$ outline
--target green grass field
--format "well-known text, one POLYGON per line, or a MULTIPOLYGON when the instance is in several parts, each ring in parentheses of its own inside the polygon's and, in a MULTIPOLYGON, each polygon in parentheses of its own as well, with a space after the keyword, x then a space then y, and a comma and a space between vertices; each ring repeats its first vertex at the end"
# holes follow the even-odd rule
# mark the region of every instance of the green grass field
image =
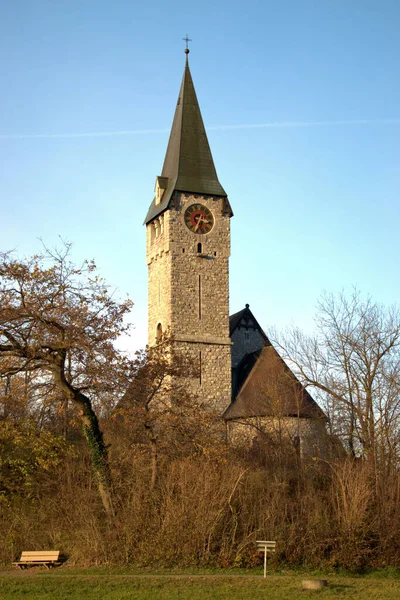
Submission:
POLYGON ((377 573, 361 577, 342 576, 331 574, 326 575, 305 573, 269 574, 265 580, 259 570, 238 574, 227 571, 209 573, 202 571, 161 572, 157 573, 126 569, 108 568, 76 569, 65 567, 48 571, 37 568, 20 571, 7 569, 0 572, 0 600, 30 599, 35 600, 131 600, 275 600, 319 598, 326 600, 337 599, 378 600, 400 600, 400 575, 395 573, 377 573), (320 591, 307 591, 302 589, 302 579, 323 578, 328 579, 328 587, 320 591))

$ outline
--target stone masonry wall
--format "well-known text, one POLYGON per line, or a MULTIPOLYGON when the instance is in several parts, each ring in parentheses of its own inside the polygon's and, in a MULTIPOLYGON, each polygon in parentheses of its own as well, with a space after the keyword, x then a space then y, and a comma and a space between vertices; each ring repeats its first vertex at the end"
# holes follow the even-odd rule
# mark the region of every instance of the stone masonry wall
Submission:
POLYGON ((228 442, 234 446, 244 446, 249 448, 253 440, 258 436, 264 434, 278 437, 280 436, 295 444, 297 439, 301 455, 306 456, 318 456, 322 458, 328 456, 329 446, 329 438, 326 430, 324 421, 316 419, 291 417, 278 418, 274 417, 252 417, 245 420, 234 420, 227 422, 227 434, 228 442))
MULTIPOLYGON (((184 385, 188 392, 201 401, 204 402, 219 414, 223 414, 229 403, 229 397, 227 401, 227 394, 230 393, 230 380, 231 376, 230 357, 230 346, 200 343, 180 342, 175 342, 175 348, 180 354, 191 361, 195 368, 196 376, 185 380, 184 385)), ((182 385, 182 380, 178 380, 177 385, 182 385)))
POLYGON ((154 223, 147 225, 146 232, 148 275, 148 343, 151 347, 156 341, 157 337, 157 326, 160 324, 164 333, 171 327, 171 309, 172 305, 170 300, 171 290, 171 284, 172 258, 169 241, 169 214, 162 215, 163 229, 158 225, 156 238, 154 223))
POLYGON ((180 193, 175 192, 174 205, 162 215, 147 225, 148 303, 149 345, 153 344, 156 338, 157 326, 161 323, 162 330, 170 332, 181 348, 185 348, 195 360, 201 360, 201 382, 191 382, 200 397, 222 412, 228 405, 231 399, 231 344, 229 336, 229 282, 228 263, 230 252, 230 218, 225 212, 224 198, 180 193), (195 203, 201 203, 212 211, 215 224, 209 233, 199 235, 190 231, 185 225, 184 214, 187 207, 195 203))

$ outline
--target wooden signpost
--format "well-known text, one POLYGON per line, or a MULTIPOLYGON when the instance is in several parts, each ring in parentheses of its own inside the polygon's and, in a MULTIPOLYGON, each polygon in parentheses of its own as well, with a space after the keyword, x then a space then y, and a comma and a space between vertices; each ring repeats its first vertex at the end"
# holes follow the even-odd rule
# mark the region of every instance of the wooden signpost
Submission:
POLYGON ((276 548, 276 541, 256 541, 257 549, 259 551, 263 551, 264 553, 264 578, 266 578, 267 555, 268 552, 275 552, 276 548))

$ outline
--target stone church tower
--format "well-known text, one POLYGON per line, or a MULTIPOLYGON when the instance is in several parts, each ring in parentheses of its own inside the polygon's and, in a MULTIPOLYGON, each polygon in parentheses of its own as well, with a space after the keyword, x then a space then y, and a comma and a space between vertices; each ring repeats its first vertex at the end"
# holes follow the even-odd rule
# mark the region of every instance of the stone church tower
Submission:
POLYGON ((230 253, 230 219, 233 214, 225 191, 219 182, 207 138, 188 63, 188 49, 186 49, 186 63, 161 176, 156 177, 155 195, 145 220, 146 227, 148 278, 148 342, 151 347, 166 331, 173 337, 175 345, 198 366, 198 375, 188 382, 191 391, 221 414, 231 401, 231 341, 229 335, 229 278, 228 265, 230 253))

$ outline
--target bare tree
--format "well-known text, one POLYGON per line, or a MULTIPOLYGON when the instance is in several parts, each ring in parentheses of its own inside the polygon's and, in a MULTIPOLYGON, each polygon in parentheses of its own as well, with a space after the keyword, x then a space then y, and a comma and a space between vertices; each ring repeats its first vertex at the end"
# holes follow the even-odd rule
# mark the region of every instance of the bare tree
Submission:
POLYGON ((313 387, 325 401, 325 409, 330 418, 333 433, 339 433, 346 440, 350 453, 354 456, 362 456, 374 461, 383 455, 394 460, 397 455, 400 412, 400 317, 397 307, 386 308, 374 302, 369 298, 363 299, 358 291, 354 290, 351 296, 324 294, 317 305, 316 332, 314 336, 307 336, 297 328, 287 332, 280 342, 280 351, 288 362, 292 364, 304 385, 313 387))
POLYGON ((6 378, 19 373, 31 373, 42 378, 43 383, 51 381, 64 397, 77 407, 102 502, 108 515, 113 515, 110 476, 107 449, 94 407, 101 397, 113 391, 126 366, 121 355, 114 347, 114 342, 127 328, 123 320, 131 305, 130 301, 116 302, 103 280, 98 276, 94 262, 86 262, 77 267, 69 260, 70 244, 66 242, 60 251, 50 251, 45 248, 44 252, 26 260, 14 259, 10 253, 0 255, 0 376, 6 378))

